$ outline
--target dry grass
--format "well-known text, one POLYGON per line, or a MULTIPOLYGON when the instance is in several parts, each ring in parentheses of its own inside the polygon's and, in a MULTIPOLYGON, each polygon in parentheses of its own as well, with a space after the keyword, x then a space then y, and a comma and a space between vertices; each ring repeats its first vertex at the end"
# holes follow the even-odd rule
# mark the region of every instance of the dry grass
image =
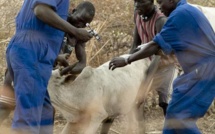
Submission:
MULTIPOLYGON (((96 39, 92 39, 87 43, 86 48, 88 60, 88 64, 95 67, 111 59, 112 57, 120 55, 127 52, 131 45, 132 41, 133 29, 134 25, 133 20, 133 0, 89 0, 95 5, 96 9, 96 15, 94 20, 91 24, 91 28, 95 28, 102 38, 102 39, 99 43, 96 39)), ((15 25, 14 23, 15 17, 20 8, 22 4, 23 0, 0 0, 0 14, 1 18, 0 25, 0 52, 1 50, 0 57, 0 82, 2 82, 5 68, 6 68, 5 53, 6 47, 11 38, 14 33, 15 25)), ((215 6, 215 0, 188 0, 189 2, 206 6, 215 6)), ((72 0, 71 8, 76 6, 81 0, 72 0)), ((215 128, 214 122, 213 124, 209 125, 209 131, 212 132, 215 128)), ((71 57, 71 62, 75 62, 74 52, 71 57)), ((204 119, 212 120, 215 121, 213 117, 209 116, 204 119)), ((207 121, 205 123, 206 127, 208 127, 207 121)), ((159 115, 159 119, 163 117, 159 115)), ((213 103, 214 107, 215 107, 215 102, 213 103)), ((154 129, 149 131, 155 131, 154 129)))
MULTIPOLYGON (((94 20, 91 24, 91 28, 92 27, 97 30, 103 39, 99 42, 94 39, 90 40, 87 44, 86 48, 88 59, 88 65, 97 66, 112 58, 112 57, 120 55, 127 52, 131 45, 134 25, 133 20, 133 0, 89 0, 95 5, 96 9, 96 15, 94 20)), ((19 10, 21 6, 23 1, 19 0, 0 0, 0 14, 1 18, 0 25, 0 59, 1 63, 0 68, 0 78, 2 78, 3 73, 2 73, 6 65, 5 60, 5 53, 6 47, 10 39, 14 33, 15 25, 14 23, 15 17, 19 10)), ((211 6, 215 5, 215 0, 207 0, 203 1, 199 0, 188 0, 192 3, 197 3, 208 6, 211 6)), ((75 7, 81 0, 73 0, 71 4, 71 9, 75 7)), ((75 60, 74 55, 71 58, 71 63, 75 60)))

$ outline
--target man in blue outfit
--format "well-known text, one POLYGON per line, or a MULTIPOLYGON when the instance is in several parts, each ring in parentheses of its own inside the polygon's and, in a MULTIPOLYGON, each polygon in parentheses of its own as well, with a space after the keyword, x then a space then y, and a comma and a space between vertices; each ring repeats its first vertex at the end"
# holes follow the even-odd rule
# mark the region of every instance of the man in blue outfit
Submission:
POLYGON ((161 49, 167 54, 174 52, 184 72, 184 73, 175 80, 173 86, 173 91, 172 98, 167 109, 163 134, 201 134, 196 124, 197 119, 198 119, 204 115, 215 97, 215 35, 213 30, 209 22, 203 14, 203 13, 196 8, 188 4, 186 0, 157 0, 157 3, 160 5, 161 11, 169 18, 159 34, 156 35, 152 41, 146 44, 144 48, 126 58, 126 59, 118 57, 111 60, 109 67, 110 69, 114 70, 115 68, 122 67, 134 61, 151 56, 157 52, 161 49))
POLYGON ((16 19, 16 32, 14 36, 11 40, 8 46, 6 53, 6 58, 8 66, 9 71, 13 78, 14 84, 15 98, 16 104, 12 126, 12 133, 19 134, 50 134, 54 132, 52 132, 54 111, 52 106, 50 100, 47 90, 48 81, 50 77, 53 64, 60 50, 62 41, 64 36, 64 32, 68 33, 69 35, 74 37, 78 40, 86 41, 93 37, 86 30, 81 28, 77 28, 67 22, 67 18, 69 6, 69 0, 25 0, 21 9, 16 19))

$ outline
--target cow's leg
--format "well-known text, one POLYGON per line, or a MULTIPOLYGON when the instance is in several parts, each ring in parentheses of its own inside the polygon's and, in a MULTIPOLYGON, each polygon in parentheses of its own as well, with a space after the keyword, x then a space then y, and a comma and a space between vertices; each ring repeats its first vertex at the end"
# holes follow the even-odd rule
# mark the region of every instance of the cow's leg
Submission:
POLYGON ((85 130, 83 129, 86 128, 87 123, 86 122, 90 119, 87 115, 86 117, 86 114, 82 113, 82 114, 77 115, 76 119, 72 122, 67 121, 66 125, 65 126, 61 132, 61 134, 83 134, 85 130))
POLYGON ((73 122, 67 122, 67 123, 61 133, 62 134, 95 134, 98 129, 100 124, 101 124, 102 120, 104 120, 107 116, 106 112, 104 113, 105 112, 100 113, 102 112, 97 112, 93 111, 95 112, 87 112, 83 115, 81 117, 78 121, 71 123, 73 122))
POLYGON ((104 108, 102 111, 94 112, 95 113, 91 114, 91 116, 90 120, 89 125, 86 130, 85 133, 86 134, 95 134, 103 120, 106 118, 107 118, 107 114, 104 110, 104 108))
POLYGON ((141 134, 145 134, 145 114, 143 110, 144 110, 143 106, 144 108, 144 103, 142 103, 138 108, 137 106, 136 113, 136 119, 138 122, 138 133, 141 134))
POLYGON ((106 118, 104 121, 103 119, 101 131, 100 134, 108 134, 108 132, 114 120, 114 118, 108 118, 110 117, 106 118))
POLYGON ((125 129, 124 133, 127 134, 132 134, 135 132, 133 131, 138 132, 138 121, 136 117, 137 117, 136 113, 137 114, 135 109, 133 107, 130 112, 126 115, 127 121, 126 129, 125 129))
POLYGON ((74 123, 67 122, 67 123, 63 129, 61 133, 62 134, 70 134, 77 133, 74 131, 78 131, 76 130, 75 129, 77 125, 78 124, 74 123))
POLYGON ((86 130, 89 125, 89 123, 91 119, 89 115, 85 113, 82 113, 79 118, 79 119, 74 122, 67 122, 67 123, 63 129, 61 133, 62 134, 84 134, 86 130))
POLYGON ((61 133, 62 134, 84 134, 86 130, 87 126, 88 128, 88 123, 85 121, 81 121, 77 122, 73 123, 75 122, 67 122, 67 123, 63 129, 61 133))
MULTIPOLYGON (((2 123, 6 118, 8 118, 9 115, 12 110, 10 109, 6 106, 5 105, 4 103, 0 102, 0 127, 2 123)), ((1 97, 1 96, 0 95, 0 97, 1 97)))

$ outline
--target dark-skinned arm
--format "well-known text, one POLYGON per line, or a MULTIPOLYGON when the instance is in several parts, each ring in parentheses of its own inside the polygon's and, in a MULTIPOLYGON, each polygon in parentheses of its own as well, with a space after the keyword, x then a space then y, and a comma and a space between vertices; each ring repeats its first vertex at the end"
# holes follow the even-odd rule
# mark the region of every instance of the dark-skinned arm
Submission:
POLYGON ((112 59, 109 64, 109 69, 114 70, 115 68, 122 67, 126 66, 126 65, 141 59, 146 58, 153 55, 154 54, 158 52, 160 48, 154 41, 151 41, 146 44, 145 44, 143 48, 140 48, 142 49, 130 55, 128 58, 118 57, 112 59))
POLYGON ((139 51, 135 52, 137 53, 131 54, 128 58, 128 63, 129 63, 145 58, 149 57, 156 53, 161 48, 153 41, 151 41, 147 43, 144 48, 143 48, 139 51))
POLYGON ((55 61, 55 65, 59 64, 60 66, 64 66, 65 67, 69 66, 69 64, 67 60, 69 59, 70 55, 71 54, 65 53, 63 54, 59 54, 55 61))
POLYGON ((167 20, 167 17, 164 16, 160 18, 156 21, 155 25, 156 31, 156 33, 160 33, 160 32, 167 20))
POLYGON ((92 35, 87 32, 88 31, 82 28, 77 28, 72 25, 65 20, 60 17, 52 8, 51 6, 44 4, 39 4, 34 7, 34 13, 38 19, 39 19, 45 23, 64 32, 69 34, 70 35, 75 37, 76 39, 84 41, 87 41, 92 38, 92 35))
POLYGON ((134 53, 136 50, 137 46, 141 44, 141 40, 136 26, 135 26, 133 39, 133 43, 129 53, 130 54, 134 53))

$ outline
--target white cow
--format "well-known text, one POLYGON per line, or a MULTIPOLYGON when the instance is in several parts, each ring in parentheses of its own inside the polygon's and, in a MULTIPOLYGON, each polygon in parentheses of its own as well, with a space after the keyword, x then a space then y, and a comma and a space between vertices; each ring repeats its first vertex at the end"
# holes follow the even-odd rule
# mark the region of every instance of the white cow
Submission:
POLYGON ((63 115, 67 119, 67 124, 63 130, 62 134, 70 134, 72 131, 76 134, 95 134, 101 122, 109 117, 116 117, 116 116, 128 113, 131 109, 135 100, 138 90, 145 75, 145 71, 148 67, 150 62, 149 59, 143 59, 126 66, 127 67, 120 68, 113 71, 109 70, 108 67, 109 62, 106 63, 98 67, 99 68, 86 67, 78 77, 73 81, 71 76, 60 76, 59 70, 53 71, 49 84, 48 88, 50 95, 52 103, 63 115))
MULTIPOLYGON (((59 76, 59 70, 54 70, 50 80, 48 89, 50 94, 53 105, 61 112, 68 122, 62 132, 62 134, 68 134, 72 133, 79 134, 94 134, 103 120, 113 122, 112 118, 109 121, 108 116, 113 118, 119 115, 128 113, 131 109, 133 105, 139 89, 141 82, 145 77, 145 72, 148 68, 150 62, 147 58, 133 63, 125 67, 117 69, 113 71, 108 70, 108 62, 104 64, 97 68, 86 67, 80 75, 73 81, 73 76, 59 76)), ((212 26, 215 30, 215 8, 204 7, 197 5, 193 5, 202 11, 208 19, 212 26)), ((106 133, 109 126, 106 128, 104 127, 102 131, 106 133)))
POLYGON ((206 7, 198 5, 192 4, 190 4, 197 8, 201 11, 202 11, 209 21, 211 25, 215 32, 215 8, 213 7, 206 7))

